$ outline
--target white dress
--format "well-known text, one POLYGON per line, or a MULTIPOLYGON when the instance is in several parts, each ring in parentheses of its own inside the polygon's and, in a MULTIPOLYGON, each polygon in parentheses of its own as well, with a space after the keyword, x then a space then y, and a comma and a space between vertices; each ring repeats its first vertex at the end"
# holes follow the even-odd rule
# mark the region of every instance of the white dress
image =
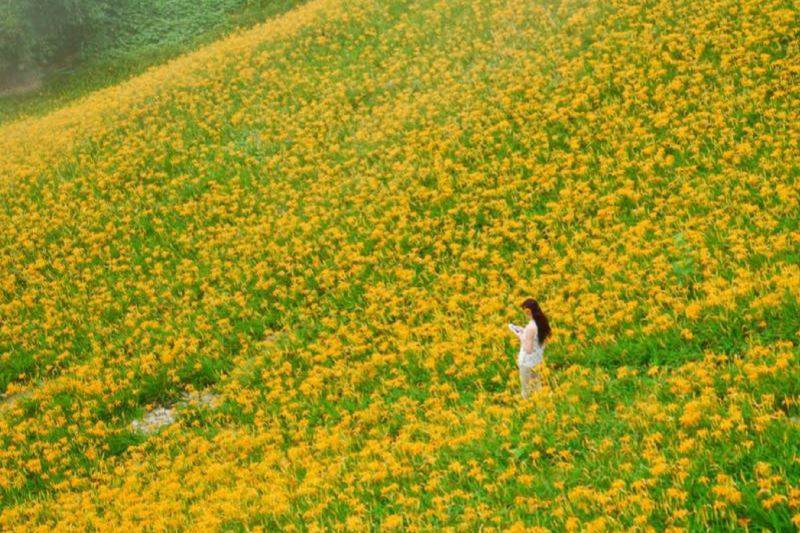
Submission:
POLYGON ((520 341, 520 350, 517 359, 517 363, 519 367, 533 368, 542 362, 543 358, 543 346, 539 343, 537 326, 535 321, 532 318, 519 335, 520 341), (533 350, 529 353, 524 350, 524 340, 527 334, 533 336, 533 350))
POLYGON ((537 366, 542 363, 543 357, 543 346, 539 343, 537 326, 535 322, 532 318, 527 325, 523 328, 510 323, 509 327, 517 336, 520 340, 521 344, 517 359, 522 397, 527 398, 530 393, 530 383, 533 380, 535 390, 541 390, 541 381, 538 372, 532 375, 532 370, 537 366), (529 338, 533 347, 531 352, 525 352, 525 340, 529 338))

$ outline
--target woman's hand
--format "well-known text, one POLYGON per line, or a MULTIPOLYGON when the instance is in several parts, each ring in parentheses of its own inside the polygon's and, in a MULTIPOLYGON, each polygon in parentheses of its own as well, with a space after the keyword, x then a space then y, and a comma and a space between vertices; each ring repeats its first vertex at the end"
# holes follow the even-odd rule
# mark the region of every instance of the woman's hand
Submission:
POLYGON ((522 337, 523 328, 520 327, 512 323, 508 324, 510 330, 519 338, 521 339, 522 337))

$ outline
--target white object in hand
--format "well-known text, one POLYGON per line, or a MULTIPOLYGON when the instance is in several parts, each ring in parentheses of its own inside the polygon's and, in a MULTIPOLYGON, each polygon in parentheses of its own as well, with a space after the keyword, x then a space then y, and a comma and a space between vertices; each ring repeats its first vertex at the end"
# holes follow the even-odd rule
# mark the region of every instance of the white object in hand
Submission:
POLYGON ((519 337, 522 333, 523 332, 523 328, 512 323, 509 323, 509 329, 519 337))

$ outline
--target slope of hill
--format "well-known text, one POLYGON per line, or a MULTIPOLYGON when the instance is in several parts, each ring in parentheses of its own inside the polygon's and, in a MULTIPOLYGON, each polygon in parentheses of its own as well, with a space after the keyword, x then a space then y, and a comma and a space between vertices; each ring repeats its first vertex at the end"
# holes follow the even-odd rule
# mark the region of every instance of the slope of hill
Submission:
POLYGON ((296 0, 97 0, 50 1, 42 11, 33 9, 36 3, 23 0, 0 7, 0 19, 4 19, 0 41, 0 105, 0 125, 27 116, 40 115, 74 101, 90 92, 118 83, 190 50, 219 39, 229 32, 262 22, 297 5, 296 0), (55 25, 42 23, 58 18, 62 24, 55 25), (35 29, 41 24, 45 32, 35 29))
POLYGON ((548 529, 789 528, 800 523, 799 333, 800 223, 798 219, 800 24, 796 8, 783 2, 674 2, 317 0, 44 117, 0 127, 0 375, 0 528, 246 529, 543 527, 548 529), (514 344, 504 325, 520 318, 519 302, 536 295, 554 324, 554 339, 546 350, 549 387, 527 403, 519 402, 514 344), (175 401, 187 390, 214 390, 221 406, 193 406, 158 434, 144 436, 129 425, 151 406, 175 401))

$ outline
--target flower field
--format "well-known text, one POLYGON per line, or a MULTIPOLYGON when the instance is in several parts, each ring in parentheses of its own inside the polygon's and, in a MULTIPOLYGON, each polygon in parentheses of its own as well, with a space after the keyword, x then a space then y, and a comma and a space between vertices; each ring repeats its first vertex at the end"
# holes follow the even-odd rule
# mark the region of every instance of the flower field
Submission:
POLYGON ((314 0, 264 24, 235 34, 49 114, 0 127, 0 531, 122 530, 399 530, 794 530, 800 521, 800 6, 780 0, 608 0, 314 0), (518 343, 505 324, 523 320, 519 304, 530 295, 539 300, 554 329, 545 352, 547 387, 522 403, 515 360, 518 343), (214 391, 220 402, 186 407, 176 422, 149 436, 130 428, 133 420, 192 391, 214 391))

